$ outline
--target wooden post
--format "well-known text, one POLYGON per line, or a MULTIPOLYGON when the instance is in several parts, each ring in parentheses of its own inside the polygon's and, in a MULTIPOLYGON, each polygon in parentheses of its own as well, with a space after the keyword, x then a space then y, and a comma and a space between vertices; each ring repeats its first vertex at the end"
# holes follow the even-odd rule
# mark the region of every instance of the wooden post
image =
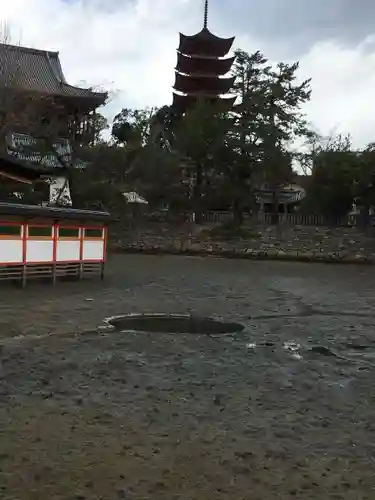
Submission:
POLYGON ((80 262, 79 267, 79 280, 82 280, 84 276, 84 267, 83 256, 84 236, 84 231, 85 231, 84 227, 80 227, 79 232, 79 239, 80 243, 79 258, 80 262))
POLYGON ((53 220, 52 232, 53 240, 53 254, 52 261, 53 259, 52 266, 52 284, 56 286, 57 276, 57 253, 58 233, 58 222, 57 220, 53 220))
POLYGON ((25 264, 23 264, 22 269, 22 288, 24 288, 26 287, 27 279, 27 265, 25 264))
POLYGON ((27 222, 23 221, 21 228, 22 242, 22 257, 23 261, 22 272, 22 288, 26 288, 27 276, 27 244, 28 230, 28 226, 27 222))
POLYGON ((79 280, 82 280, 84 276, 84 266, 83 262, 80 262, 79 269, 79 280))
POLYGON ((57 277, 57 267, 56 262, 54 262, 52 268, 52 284, 55 285, 56 285, 57 277))

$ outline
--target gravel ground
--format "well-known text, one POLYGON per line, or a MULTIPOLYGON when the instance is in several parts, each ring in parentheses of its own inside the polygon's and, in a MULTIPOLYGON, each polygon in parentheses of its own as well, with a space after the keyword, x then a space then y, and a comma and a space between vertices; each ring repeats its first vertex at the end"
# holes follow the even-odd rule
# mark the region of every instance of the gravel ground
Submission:
POLYGON ((374 309, 375 273, 374 268, 190 258, 119 255, 110 260, 106 282, 61 283, 57 286, 32 284, 25 290, 3 285, 0 291, 0 499, 5 500, 208 500, 339 499, 352 500, 375 499, 374 369, 375 357, 374 309), (216 337, 174 334, 128 333, 98 329, 105 317, 129 312, 167 312, 212 315, 245 324, 246 329, 239 334, 216 337))

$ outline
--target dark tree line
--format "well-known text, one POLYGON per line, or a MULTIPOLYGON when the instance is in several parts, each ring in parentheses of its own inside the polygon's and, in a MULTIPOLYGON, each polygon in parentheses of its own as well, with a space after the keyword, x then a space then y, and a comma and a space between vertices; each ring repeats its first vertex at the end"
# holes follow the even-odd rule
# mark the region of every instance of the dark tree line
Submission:
POLYGON ((364 149, 358 150, 354 148, 350 136, 338 135, 326 138, 312 134, 309 140, 307 152, 298 154, 300 167, 306 175, 307 182, 307 196, 304 203, 303 209, 310 212, 337 217, 342 217, 355 207, 362 214, 364 225, 371 209, 375 204, 375 145, 370 143, 364 149))
MULTIPOLYGON (((124 109, 115 116, 109 141, 97 140, 87 151, 90 166, 78 174, 79 182, 74 182, 77 204, 102 206, 114 210, 123 209, 121 192, 135 190, 147 199, 151 206, 167 205, 172 208, 193 211, 198 221, 203 210, 231 208, 236 225, 242 222, 244 212, 254 208, 256 190, 265 186, 273 192, 274 212, 279 205, 280 191, 284 185, 293 182, 299 183, 301 172, 308 173, 302 183, 308 193, 300 210, 336 216, 344 215, 350 210, 355 199, 365 215, 374 203, 374 169, 375 147, 370 145, 362 151, 354 151, 349 137, 322 138, 311 131, 302 110, 311 95, 310 80, 298 81, 298 63, 273 65, 259 52, 251 54, 238 49, 233 69, 235 80, 233 91, 237 97, 234 107, 227 111, 221 104, 214 105, 201 100, 181 118, 169 107, 138 109, 124 109), (295 141, 305 139, 303 152, 296 150, 295 141)), ((104 129, 107 124, 103 118, 99 124, 104 129)))
MULTIPOLYGON (((254 205, 254 192, 262 185, 267 184, 274 191, 274 204, 278 205, 278 191, 282 185, 293 179, 291 146, 296 137, 308 131, 301 107, 310 97, 310 81, 297 82, 298 63, 290 65, 281 63, 274 68, 259 51, 251 55, 238 49, 233 70, 235 81, 233 91, 237 97, 235 106, 228 111, 219 103, 214 105, 202 100, 182 117, 177 116, 168 105, 158 109, 146 109, 142 110, 124 109, 116 116, 112 127, 111 144, 102 145, 98 148, 115 148, 120 151, 118 167, 119 172, 108 178, 108 184, 113 184, 113 178, 121 179, 115 186, 127 184, 130 189, 136 189, 148 199, 156 203, 160 202, 194 211, 198 221, 201 211, 209 208, 232 207, 235 222, 241 223, 244 211, 254 205)), ((88 178, 100 166, 96 161, 87 173, 88 178)))

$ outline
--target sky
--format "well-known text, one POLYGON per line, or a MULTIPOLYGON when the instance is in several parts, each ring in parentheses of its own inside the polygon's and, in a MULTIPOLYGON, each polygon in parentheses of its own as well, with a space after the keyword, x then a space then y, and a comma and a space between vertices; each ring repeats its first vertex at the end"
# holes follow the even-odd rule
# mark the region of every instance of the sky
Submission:
MULTIPOLYGON (((171 103, 179 31, 192 35, 202 28, 204 0, 1 0, 2 32, 10 31, 12 42, 41 49, 59 51, 64 72, 69 83, 99 89, 110 90, 110 101, 102 112, 110 119, 124 107, 158 106, 171 103)), ((211 31, 222 37, 236 36, 235 47, 251 52, 259 50, 274 63, 300 61, 299 79, 312 78, 312 100, 304 107, 308 118, 315 130, 325 135, 336 133, 351 133, 355 147, 361 147, 375 140, 375 1, 370 0, 210 0, 208 24, 211 31)))

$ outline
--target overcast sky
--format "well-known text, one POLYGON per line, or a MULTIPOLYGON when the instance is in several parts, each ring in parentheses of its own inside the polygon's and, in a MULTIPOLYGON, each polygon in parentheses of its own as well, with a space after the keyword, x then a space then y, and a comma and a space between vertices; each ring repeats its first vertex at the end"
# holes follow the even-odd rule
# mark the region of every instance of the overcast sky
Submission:
MULTIPOLYGON (((123 107, 140 107, 170 103, 179 30, 190 35, 202 28, 203 0, 1 0, 0 16, 10 25, 13 42, 38 48, 59 51, 64 71, 69 83, 105 88, 111 91, 112 99, 104 113, 110 118, 123 107)), ((221 36, 236 36, 236 46, 251 52, 259 49, 273 61, 285 61, 300 60, 300 78, 312 77, 313 93, 311 103, 305 109, 316 129, 325 134, 336 132, 351 133, 357 147, 375 139, 375 0, 210 0, 209 29, 221 36)))

